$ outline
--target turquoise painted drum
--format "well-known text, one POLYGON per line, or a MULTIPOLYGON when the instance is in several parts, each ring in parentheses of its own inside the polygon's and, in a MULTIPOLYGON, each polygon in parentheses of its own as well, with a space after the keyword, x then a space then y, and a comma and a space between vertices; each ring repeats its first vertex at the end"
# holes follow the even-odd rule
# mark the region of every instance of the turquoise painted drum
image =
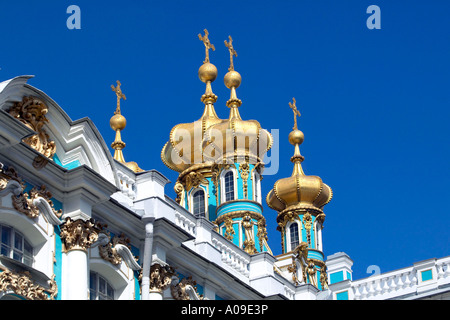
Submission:
POLYGON ((311 259, 316 259, 322 261, 324 261, 324 254, 320 251, 313 249, 308 249, 308 258, 311 259))
POLYGON ((260 214, 262 215, 262 205, 257 202, 249 200, 235 200, 233 201, 229 201, 220 205, 216 210, 217 217, 220 217, 222 215, 233 212, 240 211, 248 211, 260 214))

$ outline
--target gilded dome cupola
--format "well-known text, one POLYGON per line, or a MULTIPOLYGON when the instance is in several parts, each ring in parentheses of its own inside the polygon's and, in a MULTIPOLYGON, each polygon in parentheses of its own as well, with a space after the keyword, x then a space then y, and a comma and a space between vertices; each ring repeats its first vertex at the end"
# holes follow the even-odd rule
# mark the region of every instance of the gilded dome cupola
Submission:
POLYGON ((295 122, 293 130, 289 135, 289 141, 294 147, 294 155, 290 158, 294 165, 293 171, 291 176, 286 178, 280 179, 275 183, 273 189, 267 194, 266 201, 269 207, 279 212, 279 216, 277 220, 283 217, 283 212, 293 209, 297 209, 312 210, 322 214, 323 207, 332 199, 332 191, 330 187, 322 181, 321 177, 305 175, 301 165, 304 159, 300 152, 299 146, 304 140, 304 135, 302 131, 298 130, 297 125, 296 116, 300 114, 296 107, 294 98, 294 102, 290 105, 295 114, 295 122))
POLYGON ((246 159, 251 163, 261 163, 265 153, 271 148, 273 141, 272 135, 267 130, 263 129, 258 121, 254 120, 243 120, 238 110, 243 101, 237 98, 236 89, 240 86, 242 79, 240 74, 234 70, 233 56, 238 56, 232 44, 232 38, 229 36, 229 42, 225 41, 225 45, 229 49, 230 55, 230 66, 227 73, 224 77, 224 82, 226 87, 231 90, 230 97, 226 104, 230 111, 228 120, 212 125, 206 130, 202 144, 204 153, 204 157, 217 163, 227 163, 240 162, 246 159))
POLYGON ((198 34, 199 39, 205 44, 205 59, 202 65, 199 69, 198 74, 200 80, 206 84, 206 90, 201 99, 205 106, 202 116, 197 121, 175 125, 170 132, 169 140, 164 146, 161 153, 161 158, 164 164, 171 169, 178 172, 182 172, 192 166, 205 163, 203 152, 201 145, 206 129, 213 125, 223 121, 218 117, 214 108, 214 104, 217 100, 217 96, 213 93, 211 84, 217 77, 218 72, 216 66, 211 63, 209 57, 209 49, 215 50, 214 46, 208 39, 209 32, 205 29, 205 35, 198 34))

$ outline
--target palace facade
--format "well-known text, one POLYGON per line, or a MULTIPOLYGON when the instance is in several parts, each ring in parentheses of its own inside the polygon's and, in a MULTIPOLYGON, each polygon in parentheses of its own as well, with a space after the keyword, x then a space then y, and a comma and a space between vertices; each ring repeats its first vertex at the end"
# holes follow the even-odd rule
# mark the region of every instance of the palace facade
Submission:
POLYGON ((352 259, 343 252, 324 257, 322 236, 326 204, 332 201, 332 189, 318 176, 307 175, 302 168, 303 156, 300 151, 304 136, 297 123, 298 112, 295 99, 289 105, 294 115, 294 127, 287 140, 292 146, 292 176, 279 178, 267 195, 260 194, 264 170, 263 156, 272 148, 273 137, 258 121, 242 119, 238 109, 246 106, 237 96, 242 77, 235 69, 233 59, 237 56, 231 37, 224 43, 230 54, 230 66, 223 82, 230 91, 228 119, 220 119, 215 111, 217 98, 212 89, 218 72, 210 59, 210 50, 216 50, 206 34, 198 36, 205 46, 205 59, 199 69, 199 77, 206 87, 201 99, 204 113, 199 112, 198 120, 179 124, 167 131, 167 141, 160 154, 163 163, 179 175, 173 186, 177 196, 175 200, 166 195, 168 180, 161 171, 141 169, 136 162, 124 160, 122 133, 126 126, 126 119, 121 113, 121 101, 126 99, 119 82, 111 88, 117 98, 116 110, 109 123, 117 135, 112 145, 114 155, 89 117, 74 121, 50 96, 29 84, 30 76, 20 76, 0 82, 0 299, 59 300, 252 300, 275 299, 298 300, 411 299, 450 299, 450 257, 417 262, 406 268, 356 280, 352 279, 352 259), (263 201, 275 212, 282 245, 282 253, 275 256, 269 247, 263 201))

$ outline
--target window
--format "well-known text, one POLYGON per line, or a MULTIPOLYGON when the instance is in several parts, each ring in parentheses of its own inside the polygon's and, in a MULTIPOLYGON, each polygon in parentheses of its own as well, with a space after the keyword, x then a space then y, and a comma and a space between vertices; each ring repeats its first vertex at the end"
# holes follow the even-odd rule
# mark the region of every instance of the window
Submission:
POLYGON ((298 224, 296 223, 292 223, 289 228, 290 234, 290 240, 291 250, 294 250, 299 244, 299 239, 298 224))
POLYGON ((203 189, 198 189, 200 190, 195 191, 192 198, 193 202, 193 214, 196 216, 205 217, 205 194, 203 189))
POLYGON ((114 290, 107 280, 99 275, 99 274, 91 271, 90 274, 90 300, 114 300, 114 290))
POLYGON ((0 254, 21 262, 31 267, 33 263, 33 249, 29 242, 25 239, 21 233, 17 232, 14 228, 4 225, 0 225, 0 237, 1 241, 0 250, 0 254))
POLYGON ((234 186, 234 176, 232 171, 229 171, 225 174, 224 179, 225 199, 225 201, 230 201, 234 200, 235 195, 234 186))
POLYGON ((255 172, 254 174, 254 178, 253 182, 254 186, 254 201, 262 203, 261 202, 261 195, 260 182, 260 178, 259 174, 255 172))

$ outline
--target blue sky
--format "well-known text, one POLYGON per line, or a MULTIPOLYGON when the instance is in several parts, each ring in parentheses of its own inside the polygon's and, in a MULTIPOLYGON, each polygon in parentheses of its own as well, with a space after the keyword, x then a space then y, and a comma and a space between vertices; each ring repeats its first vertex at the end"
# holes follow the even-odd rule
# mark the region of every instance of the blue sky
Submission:
MULTIPOLYGON (((122 105, 122 112, 127 119, 127 127, 121 134, 127 145, 124 151, 126 161, 136 161, 143 169, 158 169, 172 181, 166 192, 174 197, 173 184, 178 174, 166 168, 160 159, 160 152, 174 124, 196 121, 204 110, 200 99, 205 87, 196 74, 204 58, 204 47, 197 37, 207 27, 216 50, 209 55, 220 73, 212 89, 219 98, 215 109, 221 118, 228 117, 227 101, 230 95, 222 80, 228 68, 229 54, 223 43, 231 34, 238 56, 235 60, 235 69, 242 74, 242 83, 236 92, 243 103, 239 110, 243 119, 256 119, 268 130, 279 129, 280 168, 277 175, 265 176, 262 187, 264 197, 276 180, 291 175, 293 149, 287 138, 293 124, 288 102, 294 97, 301 112, 299 127, 306 135, 301 150, 305 174, 319 176, 333 189, 334 198, 325 208, 326 218, 323 238, 325 255, 343 251, 353 259, 354 278, 367 277, 366 268, 375 264, 384 272, 412 265, 417 261, 449 255, 449 188, 450 48, 449 1, 319 1, 82 1, 28 1, 3 1, 0 5, 1 44, 0 57, 0 81, 26 74, 36 75, 29 83, 47 93, 75 120, 84 117, 92 118, 108 145, 115 139, 108 122, 115 109, 116 97, 109 86, 120 80, 127 99, 122 105), (70 30, 66 27, 67 7, 73 4, 81 8, 81 30, 70 30), (381 8, 381 30, 370 30, 366 27, 367 7, 373 4, 381 8)), ((275 254, 281 253, 280 235, 276 228, 276 213, 265 206, 270 245, 275 254)))

